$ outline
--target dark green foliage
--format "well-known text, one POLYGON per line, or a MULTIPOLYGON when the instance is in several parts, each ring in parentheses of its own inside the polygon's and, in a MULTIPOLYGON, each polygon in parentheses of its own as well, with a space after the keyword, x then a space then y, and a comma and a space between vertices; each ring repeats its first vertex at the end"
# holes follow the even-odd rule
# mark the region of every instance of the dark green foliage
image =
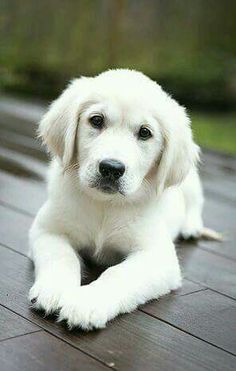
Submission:
POLYGON ((5 90, 53 98, 73 76, 83 75, 93 75, 105 69, 113 67, 127 67, 141 70, 162 84, 185 105, 200 108, 229 109, 236 105, 236 2, 232 0, 121 0, 38 0, 2 0, 0 7, 0 84, 5 90))

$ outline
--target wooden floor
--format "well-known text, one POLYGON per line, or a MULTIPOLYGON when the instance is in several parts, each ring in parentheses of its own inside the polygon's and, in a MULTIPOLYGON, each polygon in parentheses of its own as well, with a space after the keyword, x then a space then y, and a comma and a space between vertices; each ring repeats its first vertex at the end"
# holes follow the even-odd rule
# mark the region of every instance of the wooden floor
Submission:
POLYGON ((46 172, 46 155, 39 145, 33 138, 36 122, 44 110, 44 106, 1 98, 0 103, 0 219, 0 371, 72 370, 91 371, 111 369, 128 371, 175 370, 183 371, 190 370, 236 370, 236 364, 236 194, 235 190, 236 178, 236 160, 208 152, 204 154, 201 169, 206 197, 206 204, 204 218, 207 226, 214 228, 225 233, 227 240, 221 244, 214 242, 186 243, 178 247, 178 253, 185 278, 183 288, 159 300, 143 306, 132 314, 119 316, 102 331, 86 333, 79 331, 70 332, 53 318, 44 318, 30 309, 27 299, 27 293, 33 281, 33 267, 27 256, 28 245, 27 234, 34 216, 46 197, 44 177, 46 172))

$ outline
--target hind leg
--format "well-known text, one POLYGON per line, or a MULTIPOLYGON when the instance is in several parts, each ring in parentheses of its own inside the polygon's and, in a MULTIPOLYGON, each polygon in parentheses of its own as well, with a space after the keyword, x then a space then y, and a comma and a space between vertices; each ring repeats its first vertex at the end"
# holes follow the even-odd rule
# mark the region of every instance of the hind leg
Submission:
POLYGON ((199 176, 196 170, 190 172, 183 184, 182 187, 185 203, 185 211, 186 209, 185 219, 181 231, 181 236, 185 239, 189 239, 193 238, 196 239, 201 237, 203 229, 203 222, 202 217, 203 203, 204 201, 202 188, 199 176))

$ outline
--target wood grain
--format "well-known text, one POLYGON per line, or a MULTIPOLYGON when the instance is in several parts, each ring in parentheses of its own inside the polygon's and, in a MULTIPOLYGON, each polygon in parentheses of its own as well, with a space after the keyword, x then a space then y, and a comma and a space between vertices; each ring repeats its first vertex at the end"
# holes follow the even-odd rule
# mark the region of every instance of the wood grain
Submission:
POLYGON ((209 251, 215 252, 216 254, 220 255, 236 260, 236 247, 235 243, 236 239, 236 208, 234 205, 224 202, 220 199, 216 200, 216 199, 207 198, 205 203, 204 214, 204 221, 206 226, 211 228, 223 234, 223 239, 224 239, 222 243, 211 241, 200 241, 200 246, 203 247, 209 251))
POLYGON ((38 331, 39 331, 39 327, 34 324, 33 323, 26 320, 0 305, 0 341, 17 336, 38 331))
POLYGON ((229 296, 235 299, 236 297, 236 262, 234 261, 201 249, 199 249, 197 245, 193 243, 193 245, 189 244, 185 247, 180 247, 177 251, 184 276, 188 279, 207 287, 229 296))
POLYGON ((33 181, 28 178, 21 177, 19 176, 15 176, 9 173, 1 171, 0 174, 0 190, 1 188, 0 197, 0 202, 2 204, 19 210, 20 212, 30 214, 28 215, 34 216, 42 205, 46 199, 47 193, 46 188, 46 184, 41 182, 37 182, 33 181))
POLYGON ((232 325, 236 323, 236 301, 219 294, 210 290, 206 290, 175 298, 170 296, 159 301, 158 305, 154 302, 148 304, 141 308, 142 310, 177 327, 225 350, 236 354, 236 331, 232 331, 232 325))
POLYGON ((9 340, 0 343, 1 371, 17 371, 21 370, 28 371, 38 371, 53 370, 58 371, 62 370, 73 371, 77 370, 90 371, 98 370, 99 371, 106 370, 110 367, 106 366, 86 355, 47 333, 40 331, 40 332, 19 337, 9 340))
POLYGON ((4 206, 0 205, 0 221, 1 219, 0 227, 1 243, 21 253, 27 254, 29 246, 28 245, 28 232, 33 220, 32 217, 23 214, 17 211, 8 208, 4 206))

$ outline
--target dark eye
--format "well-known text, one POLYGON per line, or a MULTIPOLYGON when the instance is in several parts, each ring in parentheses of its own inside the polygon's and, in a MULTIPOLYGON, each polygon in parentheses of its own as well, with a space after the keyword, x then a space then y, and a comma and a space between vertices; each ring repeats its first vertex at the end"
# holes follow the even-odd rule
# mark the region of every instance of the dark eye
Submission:
POLYGON ((91 125, 95 128, 99 129, 103 127, 104 121, 104 117, 101 115, 95 115, 91 117, 90 116, 89 122, 90 120, 91 125))
POLYGON ((139 131, 138 136, 138 138, 142 140, 146 140, 150 138, 151 136, 152 138, 152 134, 150 130, 146 127, 142 126, 139 131))

